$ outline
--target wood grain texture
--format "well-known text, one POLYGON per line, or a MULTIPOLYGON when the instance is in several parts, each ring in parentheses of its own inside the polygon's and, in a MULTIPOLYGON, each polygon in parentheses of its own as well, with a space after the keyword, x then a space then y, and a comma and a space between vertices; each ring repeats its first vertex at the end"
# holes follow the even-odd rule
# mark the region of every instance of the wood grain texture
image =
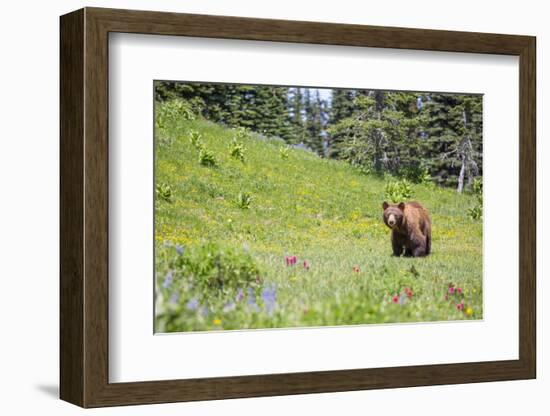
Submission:
POLYGON ((532 37, 520 54, 520 101, 519 105, 520 123, 519 137, 520 135, 519 152, 520 160, 519 211, 520 215, 519 228, 520 243, 519 274, 520 315, 519 319, 520 327, 520 359, 528 369, 532 378, 536 378, 536 40, 532 37))
POLYGON ((536 203, 535 182, 535 38, 523 36, 333 24, 91 8, 86 8, 61 17, 61 339, 61 398, 84 407, 89 407, 313 393, 534 378, 536 374, 535 293, 536 203), (109 383, 108 378, 108 32, 117 32, 287 42, 459 52, 515 55, 520 57, 520 225, 520 268, 519 272, 520 314, 519 360, 350 370, 126 383, 109 383))
POLYGON ((83 308, 84 300, 83 275, 84 236, 83 219, 84 213, 82 208, 84 192, 83 176, 84 168, 83 146, 84 130, 84 80, 83 76, 84 62, 84 12, 80 10, 63 18, 60 23, 60 193, 60 398, 82 406, 84 404, 83 379, 86 370, 83 359, 84 337, 84 319, 83 308))

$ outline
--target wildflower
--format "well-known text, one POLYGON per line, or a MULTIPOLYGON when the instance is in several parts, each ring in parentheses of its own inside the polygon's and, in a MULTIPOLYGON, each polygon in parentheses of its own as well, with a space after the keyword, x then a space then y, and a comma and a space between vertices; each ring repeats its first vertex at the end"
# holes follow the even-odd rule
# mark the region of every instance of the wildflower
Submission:
POLYGON ((399 296, 395 295, 392 297, 392 301, 395 305, 396 304, 399 302, 399 296))
POLYGON ((444 300, 448 301, 447 300, 449 299, 448 294, 445 294, 444 296, 444 300))
POLYGON ((214 325, 221 325, 222 321, 219 319, 217 318, 212 321, 214 325))
POLYGON ((223 312, 225 313, 233 311, 236 307, 236 304, 233 302, 229 302, 225 304, 223 308, 223 312))
POLYGON ((256 302, 256 297, 252 288, 250 286, 248 289, 248 294, 247 303, 250 308, 257 312, 259 311, 259 308, 256 302))
POLYGON ((451 285, 448 289, 448 293, 450 294, 454 294, 455 290, 456 289, 452 286, 451 285))
POLYGON ((459 295, 462 294, 462 288, 458 287, 456 290, 459 295))
POLYGON ((177 293, 173 293, 170 298, 169 302, 172 304, 177 304, 179 299, 179 294, 177 293))
POLYGON ((196 298, 192 298, 187 302, 186 307, 188 310, 192 310, 193 311, 197 310, 199 306, 200 306, 198 301, 196 298))
POLYGON ((304 269, 309 270, 310 267, 308 262, 306 261, 304 261, 303 264, 304 269))
POLYGON ((242 288, 238 288, 237 293, 235 299, 236 302, 239 302, 244 299, 244 293, 242 288))
POLYGON ((268 286, 270 287, 266 287, 262 290, 261 297, 263 302, 267 313, 271 315, 276 305, 276 290, 275 286, 268 286))
POLYGON ((166 275, 164 281, 162 285, 162 287, 166 289, 172 284, 173 278, 173 272, 170 270, 166 275))
POLYGON ((204 306, 205 307, 200 308, 200 314, 204 317, 206 317, 209 313, 209 311, 208 307, 204 306))
POLYGON ((461 302, 456 305, 457 310, 458 310, 462 311, 464 308, 464 303, 461 302))
POLYGON ((405 294, 406 294, 408 298, 412 298, 413 294, 412 290, 408 289, 410 288, 405 288, 405 294))
POLYGON ((353 272, 358 273, 360 272, 360 270, 359 266, 355 265, 353 268, 353 272))
POLYGON ((177 254, 181 256, 182 255, 183 255, 184 250, 183 246, 180 245, 176 245, 175 249, 176 249, 177 254))
POLYGON ((285 260, 287 266, 291 266, 295 265, 297 261, 297 257, 295 256, 287 256, 286 255, 285 260))
POLYGON ((291 266, 295 265, 297 261, 297 257, 295 256, 286 256, 285 258, 285 262, 287 266, 291 266))
POLYGON ((472 316, 473 313, 473 309, 470 307, 468 307, 465 311, 466 315, 468 316, 472 316))
POLYGON ((400 305, 404 305, 407 299, 407 296, 405 294, 401 294, 403 295, 399 296, 398 302, 400 305))

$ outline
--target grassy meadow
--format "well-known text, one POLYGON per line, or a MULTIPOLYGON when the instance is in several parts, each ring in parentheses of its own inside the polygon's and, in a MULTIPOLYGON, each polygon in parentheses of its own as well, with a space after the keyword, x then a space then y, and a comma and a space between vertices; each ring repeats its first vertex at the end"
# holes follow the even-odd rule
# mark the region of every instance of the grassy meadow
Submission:
POLYGON ((321 326, 482 319, 482 221, 468 218, 465 211, 475 203, 475 196, 429 184, 412 184, 412 200, 420 201, 430 212, 432 220, 432 254, 425 258, 392 257, 389 229, 382 222, 382 202, 386 199, 385 186, 391 178, 365 174, 345 162, 321 158, 309 151, 287 146, 282 140, 263 137, 254 133, 242 133, 202 119, 181 117, 164 120, 156 130, 155 153, 156 196, 155 201, 156 331, 161 332, 321 326))

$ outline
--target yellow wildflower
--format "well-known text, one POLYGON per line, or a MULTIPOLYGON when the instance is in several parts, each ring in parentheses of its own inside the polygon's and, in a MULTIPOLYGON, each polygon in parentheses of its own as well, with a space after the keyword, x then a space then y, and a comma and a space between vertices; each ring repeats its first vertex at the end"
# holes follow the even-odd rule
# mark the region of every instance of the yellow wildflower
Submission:
POLYGON ((472 316, 473 312, 473 309, 470 307, 468 307, 465 312, 467 316, 472 316))
POLYGON ((213 320, 213 324, 218 325, 220 325, 222 321, 219 319, 217 318, 213 320))

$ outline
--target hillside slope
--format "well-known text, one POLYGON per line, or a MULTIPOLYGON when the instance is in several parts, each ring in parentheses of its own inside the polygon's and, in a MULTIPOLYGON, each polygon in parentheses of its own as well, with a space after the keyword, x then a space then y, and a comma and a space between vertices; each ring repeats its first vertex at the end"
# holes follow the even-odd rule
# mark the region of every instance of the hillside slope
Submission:
MULTIPOLYGON (((169 197, 156 199, 157 331, 168 331, 330 325, 469 319, 482 318, 482 223, 467 219, 466 208, 474 204, 473 196, 427 185, 413 185, 413 199, 422 202, 431 213, 433 225, 433 254, 426 258, 396 258, 391 256, 390 232, 381 221, 385 179, 360 173, 347 163, 323 159, 305 150, 287 148, 283 142, 254 135, 240 138, 245 150, 244 163, 230 155, 230 144, 237 132, 203 120, 180 120, 156 133, 156 184, 168 190, 169 197), (207 302, 209 307, 199 308, 200 301, 190 295, 195 284, 171 286, 174 259, 184 250, 191 250, 211 242, 247 253, 258 268, 260 287, 253 289, 259 294, 241 307, 226 302, 223 308, 207 302), (191 144, 192 131, 198 132, 203 146, 215 156, 217 166, 204 166, 199 163, 199 149, 191 144), (266 308, 265 287, 271 289, 271 308, 266 308), (297 259, 295 264, 287 265, 286 257, 297 259), (247 208, 245 199, 248 194, 252 198, 247 208)), ((240 287, 235 302, 243 298, 240 287)))

